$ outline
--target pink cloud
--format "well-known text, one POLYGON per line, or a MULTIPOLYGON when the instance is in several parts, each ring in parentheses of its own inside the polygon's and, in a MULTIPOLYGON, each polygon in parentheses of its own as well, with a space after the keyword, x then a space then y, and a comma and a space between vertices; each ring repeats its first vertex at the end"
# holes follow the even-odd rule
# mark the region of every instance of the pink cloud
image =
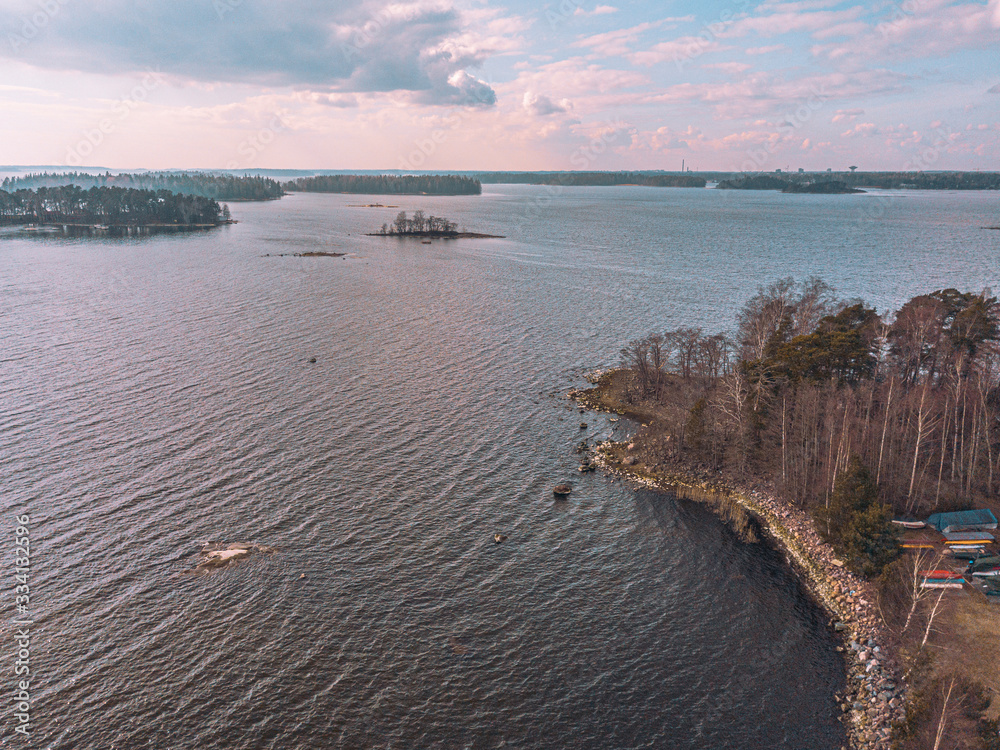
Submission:
POLYGON ((845 122, 852 122, 859 116, 865 113, 864 109, 859 109, 841 109, 837 110, 834 116, 831 120, 832 123, 845 122))
POLYGON ((782 9, 777 12, 759 16, 747 17, 735 22, 732 27, 719 34, 724 37, 737 37, 744 36, 752 32, 762 36, 768 37, 797 32, 820 34, 829 30, 857 20, 866 11, 862 6, 856 6, 845 10, 835 11, 819 11, 807 12, 799 10, 787 10, 780 6, 773 6, 782 9))
POLYGON ((610 57, 615 56, 627 56, 639 42, 640 37, 651 30, 676 28, 677 22, 688 22, 694 20, 693 16, 672 18, 665 18, 652 22, 643 23, 633 27, 611 31, 585 37, 575 42, 570 46, 577 48, 589 48, 599 55, 610 57))
POLYGON ((831 101, 848 100, 880 93, 898 92, 906 89, 909 80, 904 75, 884 70, 858 72, 850 75, 838 72, 808 76, 790 81, 773 72, 761 71, 748 75, 737 81, 701 83, 684 83, 669 87, 661 93, 651 96, 648 100, 662 103, 673 102, 697 102, 711 107, 719 118, 744 118, 762 115, 778 116, 805 104, 817 111, 831 101))
POLYGON ((812 47, 812 53, 832 60, 921 58, 943 56, 965 49, 987 49, 996 45, 1000 28, 1000 0, 989 0, 988 6, 975 3, 947 4, 942 0, 923 0, 918 3, 916 12, 905 13, 898 9, 882 22, 872 25, 846 42, 812 47))
POLYGON ((724 51, 732 49, 732 47, 723 45, 704 36, 685 36, 674 40, 660 43, 645 51, 631 54, 628 59, 636 65, 651 66, 664 62, 671 61, 679 64, 709 53, 724 51))

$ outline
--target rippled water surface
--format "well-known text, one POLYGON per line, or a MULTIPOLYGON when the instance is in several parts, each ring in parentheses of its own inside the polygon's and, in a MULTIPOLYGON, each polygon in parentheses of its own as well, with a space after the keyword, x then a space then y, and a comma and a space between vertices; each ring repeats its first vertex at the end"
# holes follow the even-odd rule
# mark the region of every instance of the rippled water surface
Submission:
MULTIPOLYGON (((650 330, 694 324, 724 330, 756 287, 780 276, 816 274, 883 309, 936 287, 997 287, 1000 253, 996 193, 873 193, 861 196, 793 196, 715 191, 488 186, 481 198, 397 198, 400 209, 421 209, 508 239, 418 243, 363 236, 398 210, 350 207, 387 198, 295 194, 275 203, 233 205, 240 224, 203 235, 110 241, 0 237, 0 476, 8 534, 16 511, 33 515, 33 746, 70 749, 145 748, 837 748, 843 743, 832 695, 844 682, 831 635, 777 552, 739 541, 701 506, 576 471, 575 443, 629 429, 602 416, 580 416, 561 396, 591 367, 613 364, 623 343, 650 330), (278 550, 209 575, 185 575, 204 540, 269 544, 278 550), (576 486, 568 502, 554 502, 550 487, 569 478, 576 486), (349 253, 345 258, 274 257, 315 249, 349 253)), ((12 587, 4 585, 4 608, 13 615, 12 587)))

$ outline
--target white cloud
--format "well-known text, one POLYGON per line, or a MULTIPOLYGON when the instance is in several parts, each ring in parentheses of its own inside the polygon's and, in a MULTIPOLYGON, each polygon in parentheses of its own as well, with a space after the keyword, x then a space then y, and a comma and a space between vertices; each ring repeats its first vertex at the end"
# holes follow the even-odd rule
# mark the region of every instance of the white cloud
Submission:
POLYGON ((566 113, 572 109, 572 103, 567 99, 562 99, 558 103, 554 102, 547 96, 528 91, 524 95, 522 102, 524 109, 536 116, 546 116, 559 113, 566 113))
POLYGON ((573 15, 577 17, 588 17, 613 14, 619 12, 619 8, 606 5, 600 5, 589 11, 585 10, 581 7, 577 7, 573 15))

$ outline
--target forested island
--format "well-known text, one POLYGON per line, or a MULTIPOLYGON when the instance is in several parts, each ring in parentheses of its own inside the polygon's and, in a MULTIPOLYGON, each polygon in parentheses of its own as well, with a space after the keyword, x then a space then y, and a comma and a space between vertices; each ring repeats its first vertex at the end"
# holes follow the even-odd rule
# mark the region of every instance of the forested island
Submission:
MULTIPOLYGON (((784 192, 804 192, 796 187, 813 184, 820 186, 829 183, 840 183, 846 188, 914 189, 927 190, 1000 190, 1000 173, 990 172, 942 172, 938 173, 920 172, 829 172, 786 172, 745 175, 741 174, 719 175, 717 189, 770 190, 780 190, 784 192)), ((849 192, 845 188, 836 192, 849 192)))
POLYGON ((622 349, 622 368, 601 375, 594 389, 569 394, 590 407, 628 414, 643 425, 628 443, 606 443, 597 454, 606 468, 664 487, 699 487, 719 499, 729 518, 744 528, 748 521, 730 508, 729 497, 761 519, 815 586, 816 591, 848 638, 849 693, 840 699, 858 747, 881 747, 890 733, 900 747, 932 747, 935 736, 949 740, 943 747, 997 748, 999 700, 987 714, 991 694, 1000 695, 1000 673, 982 664, 1000 664, 997 610, 982 593, 945 599, 946 590, 922 586, 926 573, 956 562, 938 540, 903 553, 894 517, 926 519, 932 513, 977 508, 1000 514, 1000 302, 989 293, 943 289, 914 297, 892 315, 882 315, 860 300, 842 300, 818 278, 799 284, 787 278, 759 291, 739 313, 736 336, 689 327, 651 334, 622 349))
POLYGON ((777 190, 784 193, 833 194, 844 194, 862 193, 866 191, 850 187, 840 180, 822 179, 809 182, 794 182, 774 177, 770 175, 754 175, 748 177, 723 181, 717 184, 716 189, 749 190, 777 190))
POLYGON ((443 196, 480 195, 483 190, 480 181, 472 178, 455 175, 324 175, 298 179, 286 183, 284 187, 290 192, 310 192, 385 195, 439 195, 443 196))
POLYGON ((791 183, 780 192, 787 193, 824 194, 854 194, 863 193, 866 191, 850 187, 843 182, 836 180, 819 180, 819 181, 803 183, 791 183))
POLYGON ((723 180, 717 184, 716 189, 753 190, 783 190, 792 183, 775 177, 771 175, 761 174, 738 178, 723 180))
POLYGON ((158 172, 111 174, 92 174, 72 172, 30 174, 20 177, 7 177, 0 185, 0 189, 10 192, 14 190, 59 187, 73 185, 83 188, 98 187, 111 187, 158 191, 165 190, 170 192, 209 198, 219 201, 257 201, 279 199, 284 193, 281 184, 275 180, 258 176, 239 176, 198 172, 158 172))
POLYGON ((456 223, 448 219, 432 216, 426 216, 423 211, 418 209, 410 219, 405 211, 399 213, 391 224, 384 223, 379 231, 367 235, 369 236, 417 237, 428 240, 432 239, 489 238, 503 239, 499 236, 472 232, 459 231, 456 223))
POLYGON ((845 172, 837 174, 837 179, 852 187, 870 187, 888 189, 955 190, 1000 190, 1000 173, 992 172, 845 172))
POLYGON ((0 225, 32 225, 36 227, 52 227, 68 234, 85 234, 106 233, 112 235, 196 230, 209 228, 232 222, 228 208, 210 198, 172 193, 166 190, 154 191, 115 187, 92 187, 88 191, 76 185, 32 190, 0 191, 0 225))
POLYGON ((704 176, 689 174, 664 174, 637 172, 493 172, 476 175, 483 184, 514 184, 578 186, 623 186, 627 185, 653 187, 681 187, 704 188, 707 184, 704 176))

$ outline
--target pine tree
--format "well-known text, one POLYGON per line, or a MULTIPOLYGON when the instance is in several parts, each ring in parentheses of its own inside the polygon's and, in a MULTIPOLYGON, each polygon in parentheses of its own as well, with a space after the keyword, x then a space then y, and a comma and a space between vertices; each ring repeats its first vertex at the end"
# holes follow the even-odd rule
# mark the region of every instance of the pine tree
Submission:
POLYGON ((857 573, 871 577, 879 575, 884 567, 898 557, 898 540, 891 522, 891 510, 880 501, 877 486, 869 471, 856 455, 851 460, 846 471, 838 478, 828 504, 817 509, 816 518, 820 533, 846 560, 849 567, 857 573))

